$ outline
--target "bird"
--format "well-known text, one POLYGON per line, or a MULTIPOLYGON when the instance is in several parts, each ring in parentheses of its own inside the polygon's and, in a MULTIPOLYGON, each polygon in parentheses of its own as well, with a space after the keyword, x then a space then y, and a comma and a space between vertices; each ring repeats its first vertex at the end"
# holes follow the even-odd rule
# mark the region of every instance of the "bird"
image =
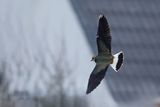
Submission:
POLYGON ((92 57, 91 61, 94 61, 96 64, 95 68, 93 70, 90 75, 88 82, 87 91, 86 89, 86 94, 88 94, 92 92, 101 82, 105 76, 107 70, 110 65, 114 70, 114 71, 118 72, 123 63, 124 57, 123 51, 121 51, 114 55, 112 55, 111 48, 111 37, 110 28, 107 19, 104 15, 100 15, 99 17, 97 35, 96 41, 97 40, 98 55, 92 57))

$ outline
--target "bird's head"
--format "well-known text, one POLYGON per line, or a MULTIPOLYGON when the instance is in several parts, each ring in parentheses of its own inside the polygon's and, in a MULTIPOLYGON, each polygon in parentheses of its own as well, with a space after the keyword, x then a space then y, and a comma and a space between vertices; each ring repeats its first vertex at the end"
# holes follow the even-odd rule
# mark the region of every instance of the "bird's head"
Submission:
POLYGON ((93 56, 91 60, 91 61, 95 61, 95 58, 97 57, 93 56))

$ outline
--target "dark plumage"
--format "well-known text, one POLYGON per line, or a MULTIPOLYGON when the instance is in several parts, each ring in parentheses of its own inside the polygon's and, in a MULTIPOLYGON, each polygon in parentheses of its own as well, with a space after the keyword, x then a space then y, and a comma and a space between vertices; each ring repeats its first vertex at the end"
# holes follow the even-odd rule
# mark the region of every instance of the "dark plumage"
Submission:
POLYGON ((110 30, 107 20, 104 15, 100 15, 99 20, 98 28, 97 33, 97 41, 98 55, 96 57, 92 57, 92 60, 94 60, 96 64, 96 65, 89 78, 88 86, 87 89, 86 94, 88 94, 92 91, 99 85, 101 81, 104 77, 106 72, 109 65, 111 64, 111 66, 112 66, 114 70, 118 71, 122 64, 123 60, 123 54, 122 52, 115 54, 117 55, 112 55, 111 50, 111 37, 110 30))

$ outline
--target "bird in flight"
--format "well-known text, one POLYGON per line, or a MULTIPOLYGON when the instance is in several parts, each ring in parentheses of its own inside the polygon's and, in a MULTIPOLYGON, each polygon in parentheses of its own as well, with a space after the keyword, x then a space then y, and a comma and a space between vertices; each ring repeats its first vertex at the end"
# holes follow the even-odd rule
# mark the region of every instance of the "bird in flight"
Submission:
POLYGON ((105 16, 104 15, 100 15, 99 17, 99 21, 97 33, 97 41, 98 55, 93 57, 91 61, 93 61, 97 64, 90 75, 87 89, 86 94, 88 94, 94 90, 100 83, 104 77, 108 67, 109 67, 109 64, 117 73, 120 68, 123 62, 123 53, 122 51, 114 55, 112 55, 111 48, 111 37, 109 25, 105 16))

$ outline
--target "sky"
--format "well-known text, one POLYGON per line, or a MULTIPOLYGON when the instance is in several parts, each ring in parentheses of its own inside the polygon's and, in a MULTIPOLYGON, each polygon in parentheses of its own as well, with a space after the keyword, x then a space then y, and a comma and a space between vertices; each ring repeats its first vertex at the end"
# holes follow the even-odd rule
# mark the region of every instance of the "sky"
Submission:
MULTIPOLYGON (((11 95, 16 92, 26 92, 33 96, 45 96, 49 93, 53 93, 58 90, 55 84, 57 83, 55 79, 57 75, 57 71, 61 71, 65 74, 64 79, 63 86, 70 95, 74 94, 75 90, 77 94, 81 95, 85 95, 86 90, 89 76, 95 65, 94 62, 90 62, 92 56, 97 53, 92 53, 83 31, 77 18, 69 1, 67 0, 44 0, 46 1, 40 0, 0 0, 0 47, 1 51, 0 56, 1 71, 5 73, 5 80, 8 86, 8 91, 11 95)), ((102 84, 97 88, 93 94, 86 96, 90 101, 91 107, 97 107, 101 105, 101 107, 115 107, 117 106, 109 92, 103 81, 102 84)))

